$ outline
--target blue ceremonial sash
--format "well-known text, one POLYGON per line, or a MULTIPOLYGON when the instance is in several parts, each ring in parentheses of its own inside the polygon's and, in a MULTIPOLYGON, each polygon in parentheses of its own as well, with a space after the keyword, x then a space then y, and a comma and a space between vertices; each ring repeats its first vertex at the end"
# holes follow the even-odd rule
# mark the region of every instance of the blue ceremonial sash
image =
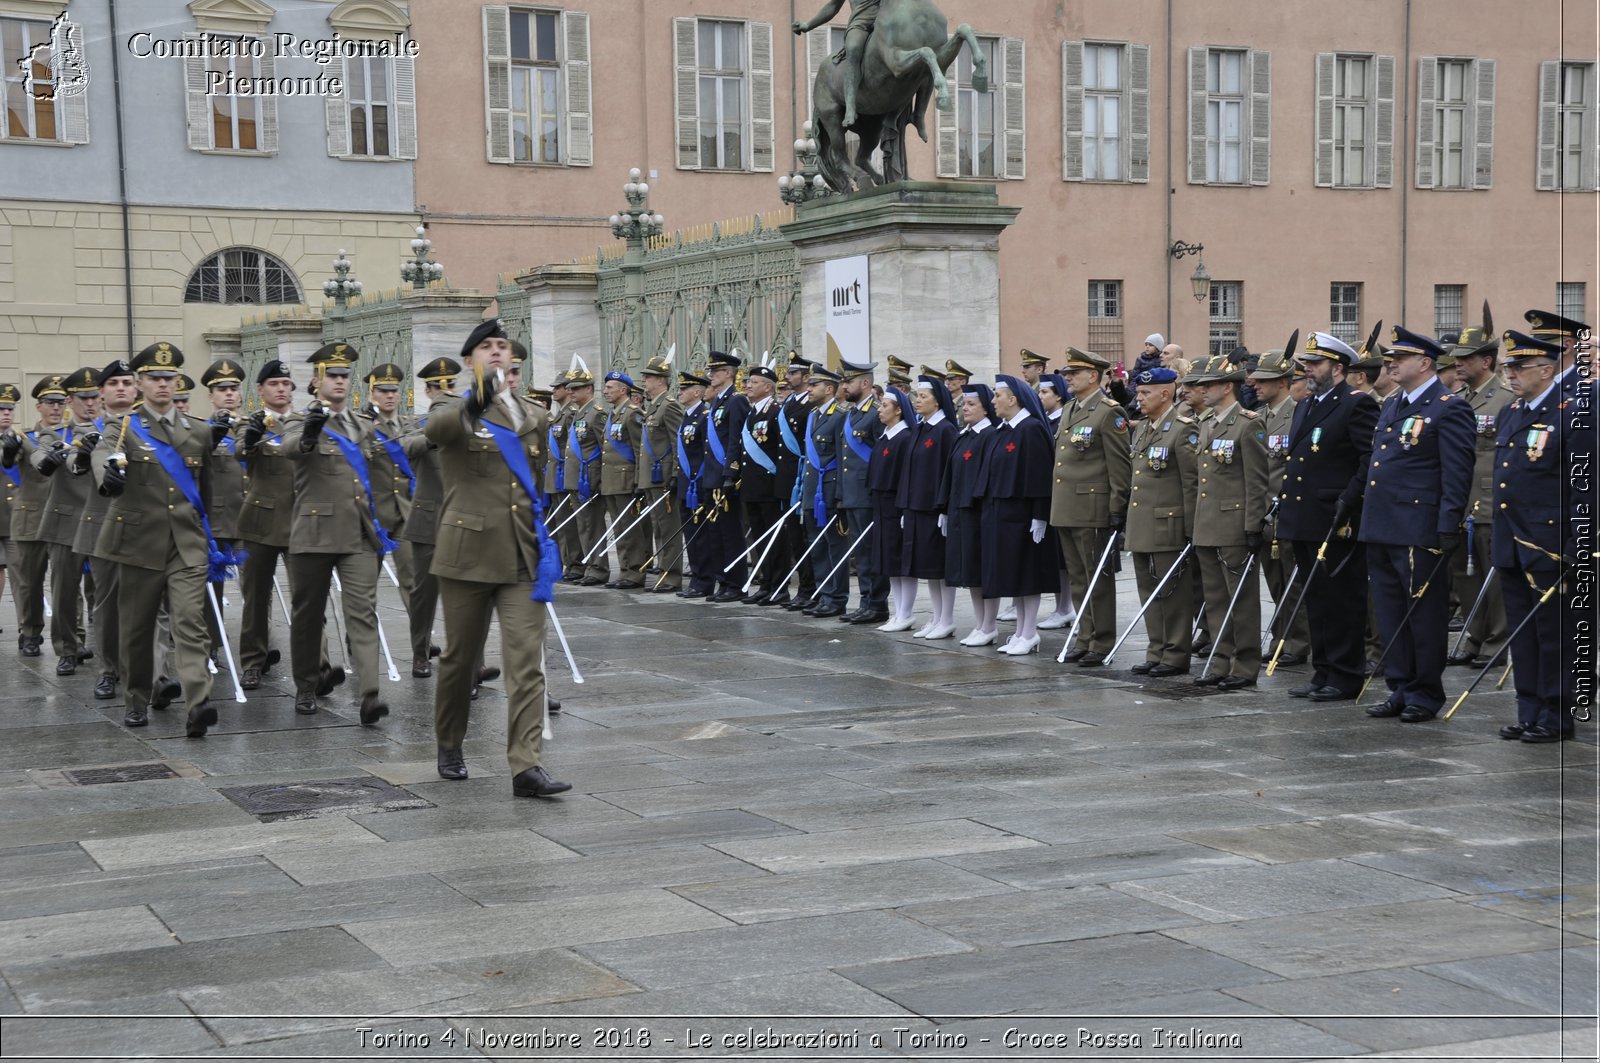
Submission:
MULTIPOLYGON (((825 474, 837 468, 837 459, 825 466, 821 462, 820 454, 816 449, 812 430, 818 411, 812 411, 808 416, 806 428, 806 460, 817 473, 816 489, 813 500, 813 515, 816 524, 820 527, 827 521, 823 482, 825 474)), ((802 478, 797 478, 797 501, 800 490, 799 483, 802 478)))
POLYGON ((549 535, 544 519, 544 508, 541 492, 535 482, 528 457, 517 432, 481 418, 478 423, 490 433, 503 459, 532 503, 534 528, 539 546, 539 557, 530 598, 537 602, 552 603, 554 599, 554 586, 562 574, 562 564, 556 547, 549 535))
POLYGON ((707 444, 719 466, 726 468, 727 463, 726 449, 716 431, 712 411, 708 408, 706 415, 706 430, 707 444))
POLYGON ((369 468, 360 447, 356 442, 341 435, 325 426, 322 432, 334 441, 345 458, 355 472, 358 480, 368 500, 369 512, 379 543, 378 553, 380 557, 394 552, 398 547, 383 527, 378 518, 371 488, 369 468))
POLYGON ((612 429, 615 423, 614 417, 608 413, 605 440, 610 443, 613 448, 627 463, 632 464, 636 463, 636 453, 625 441, 612 435, 612 429))
POLYGON ((691 514, 699 509, 698 495, 698 485, 703 468, 694 471, 690 477, 691 464, 680 432, 677 436, 677 448, 679 464, 689 482, 685 494, 685 505, 691 514))
POLYGON ((794 434, 786 416, 780 407, 779 415, 780 433, 783 444, 794 457, 801 457, 803 453, 799 443, 794 434))
POLYGON ((872 453, 872 446, 858 440, 854 432, 853 414, 846 414, 844 437, 851 448, 862 461, 869 461, 872 453))
POLYGON ((14 487, 20 487, 20 470, 15 467, 0 469, 4 474, 11 482, 14 487))
POLYGON ((556 428, 552 427, 548 430, 547 450, 555 464, 555 488, 558 493, 565 492, 565 448, 564 439, 558 443, 556 428))
MULTIPOLYGON (((581 440, 576 440, 577 452, 580 461, 577 488, 580 500, 585 502, 589 500, 593 492, 588 466, 600 460, 602 453, 602 448, 598 445, 593 458, 584 458, 581 440)), ((569 434, 573 431, 569 427, 569 434)))
POLYGON ((208 557, 207 582, 222 583, 230 577, 229 567, 244 560, 241 552, 223 549, 216 541, 212 533, 196 479, 175 447, 148 434, 137 415, 130 414, 127 421, 128 429, 155 453, 158 461, 199 517, 207 543, 208 557))
POLYGON ((751 457, 770 474, 776 474, 776 465, 774 460, 768 456, 751 431, 747 420, 742 433, 742 439, 747 455, 751 457))
POLYGON ((382 431, 375 428, 375 434, 392 461, 403 475, 407 477, 413 495, 416 489, 416 478, 413 470, 405 454, 403 445, 400 440, 385 436, 382 431))
POLYGON ((660 460, 656 457, 650 442, 650 427, 647 421, 643 426, 641 441, 643 448, 650 463, 651 479, 652 484, 660 484, 664 482, 664 478, 660 460))

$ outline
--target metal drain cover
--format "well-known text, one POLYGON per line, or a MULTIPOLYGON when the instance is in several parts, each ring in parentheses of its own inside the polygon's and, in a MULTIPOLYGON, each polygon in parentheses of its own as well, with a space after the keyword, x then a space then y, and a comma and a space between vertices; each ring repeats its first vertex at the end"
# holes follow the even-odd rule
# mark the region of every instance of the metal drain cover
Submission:
POLYGON ((264 784, 252 786, 221 788, 219 792, 237 805, 264 822, 311 818, 328 814, 390 811, 436 807, 432 803, 374 777, 362 777, 264 784))
POLYGON ((179 774, 165 763, 157 762, 108 767, 68 770, 61 772, 64 778, 77 785, 83 786, 180 778, 179 774))
POLYGON ((1136 688, 1140 695, 1175 701, 1212 696, 1230 692, 1214 686, 1198 686, 1191 682, 1182 683, 1142 686, 1136 688))

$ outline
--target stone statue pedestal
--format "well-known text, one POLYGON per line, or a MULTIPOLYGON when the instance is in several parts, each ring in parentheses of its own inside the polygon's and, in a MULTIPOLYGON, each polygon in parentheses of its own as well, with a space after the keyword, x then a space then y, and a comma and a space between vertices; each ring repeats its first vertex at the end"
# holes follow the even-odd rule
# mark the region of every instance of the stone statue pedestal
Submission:
POLYGON ((824 279, 825 261, 869 255, 870 323, 873 360, 881 363, 892 354, 919 366, 923 362, 939 367, 952 358, 984 380, 998 372, 1000 353, 1000 283, 998 245, 1001 232, 1014 221, 1022 208, 1000 205, 995 185, 937 181, 893 183, 847 197, 830 197, 800 206, 794 221, 781 227, 784 236, 797 248, 801 264, 803 355, 819 364, 827 361, 826 314, 830 297, 824 279))
POLYGON ((424 387, 415 377, 421 368, 439 357, 447 357, 460 361, 462 344, 483 318, 491 298, 476 289, 429 288, 401 292, 399 303, 404 319, 409 322, 411 363, 407 383, 414 413, 427 413, 428 405, 424 387))
POLYGON ((524 383, 529 386, 547 387, 557 373, 568 370, 573 352, 583 356, 598 379, 604 371, 599 354, 601 347, 600 324, 597 302, 598 281, 596 267, 591 264, 548 264, 516 276, 515 283, 528 293, 530 366, 524 370, 524 383))

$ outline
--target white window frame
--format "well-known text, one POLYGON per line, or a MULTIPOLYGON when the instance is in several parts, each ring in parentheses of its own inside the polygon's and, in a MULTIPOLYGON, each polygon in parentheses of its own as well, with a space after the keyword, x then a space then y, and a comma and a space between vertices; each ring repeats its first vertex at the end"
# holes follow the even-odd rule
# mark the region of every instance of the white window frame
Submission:
POLYGON ((1211 286, 1208 308, 1208 349, 1211 356, 1231 354, 1236 347, 1241 345, 1243 332, 1242 299, 1243 281, 1214 281, 1211 286))
MULTIPOLYGON (((263 152, 262 135, 265 96, 216 93, 208 96, 211 112, 211 150, 247 153, 263 152), (231 144, 217 144, 218 105, 223 100, 228 101, 228 122, 231 144), (240 141, 241 122, 246 120, 242 113, 247 111, 253 127, 255 146, 242 148, 240 141)), ((202 61, 207 76, 216 71, 240 79, 253 79, 265 76, 260 72, 266 57, 237 56, 223 57, 206 56, 202 61)))
POLYGON ((749 139, 747 118, 750 108, 748 77, 749 25, 744 20, 697 18, 697 96, 701 112, 697 119, 697 133, 700 143, 700 166, 701 170, 743 171, 748 169, 749 139), (726 139, 730 124, 726 114, 730 89, 737 98, 738 159, 728 158, 726 139), (706 158, 706 94, 709 85, 714 91, 712 128, 716 130, 714 160, 706 158), (725 45, 722 27, 738 27, 739 37, 734 56, 724 55, 725 45), (716 55, 705 56, 703 46, 704 30, 707 25, 718 27, 711 34, 716 55), (737 59, 737 66, 726 65, 729 58, 737 59))
MULTIPOLYGON (((1116 41, 1089 40, 1063 42, 1062 150, 1063 180, 1099 183, 1149 183, 1150 134, 1150 46, 1116 41), (1119 97, 1117 111, 1120 128, 1117 163, 1119 176, 1112 178, 1092 174, 1088 159, 1091 122, 1089 118, 1091 97, 1097 95, 1104 101, 1113 96, 1119 97), (1091 88, 1088 67, 1094 50, 1120 50, 1120 89, 1091 88)), ((1098 152, 1101 159, 1105 158, 1103 133, 1098 152)))
POLYGON ((1371 184, 1368 178, 1369 145, 1375 101, 1371 100, 1375 71, 1374 57, 1342 54, 1336 57, 1336 84, 1334 98, 1334 121, 1333 138, 1335 187, 1351 187, 1371 184), (1352 133, 1352 124, 1358 126, 1358 132, 1352 133))
POLYGON ((1330 334, 1353 346, 1357 345, 1362 339, 1360 327, 1363 286, 1361 282, 1335 281, 1330 283, 1330 334))
POLYGON ((957 105, 949 112, 934 110, 936 137, 935 173, 941 178, 984 180, 1020 180, 1026 177, 1026 43, 1022 38, 977 34, 979 41, 992 47, 987 91, 979 94, 971 87, 971 54, 964 48, 959 61, 946 72, 957 105), (963 117, 986 103, 994 108, 994 173, 987 176, 961 172, 963 143, 970 158, 976 146, 976 127, 963 117), (960 72, 964 65, 969 72, 964 79, 960 72))
POLYGON ((514 40, 511 62, 512 108, 512 158, 516 164, 560 165, 563 157, 562 128, 565 107, 561 90, 563 55, 560 11, 514 7, 511 13, 514 34, 515 19, 522 15, 529 19, 529 55, 525 59, 516 57, 514 40), (546 59, 537 55, 538 21, 541 17, 551 19, 555 57, 546 59), (544 158, 543 130, 547 116, 556 123, 556 150, 554 159, 544 158), (521 157, 518 150, 519 140, 516 129, 519 117, 526 121, 528 157, 521 157), (553 76, 553 106, 546 107, 545 86, 547 72, 553 76), (520 110, 516 106, 519 86, 526 106, 520 110))
POLYGON ((1083 103, 1084 181, 1123 182, 1126 173, 1125 160, 1127 140, 1125 115, 1127 96, 1126 46, 1085 42, 1083 46, 1083 103), (1115 77, 1107 79, 1103 77, 1108 61, 1115 64, 1115 77), (1108 133, 1108 125, 1116 128, 1108 133))
POLYGON ((1243 50, 1210 49, 1207 54, 1206 95, 1206 184, 1245 184, 1248 164, 1248 141, 1246 119, 1248 53, 1243 50), (1230 75, 1234 89, 1227 88, 1230 75), (1233 133, 1231 137, 1227 134, 1231 125, 1233 133))
MULTIPOLYGON (((715 172, 771 172, 775 169, 774 72, 773 25, 766 21, 700 17, 673 17, 674 109, 674 148, 676 168, 684 170, 709 170, 715 172), (700 121, 702 77, 732 79, 734 68, 703 65, 700 55, 700 25, 705 22, 742 25, 744 47, 738 74, 741 106, 739 160, 729 160, 723 155, 725 139, 717 137, 718 160, 704 160, 700 121)), ((726 122, 720 97, 715 113, 719 128, 726 122)), ((815 36, 808 39, 808 59, 816 61, 811 49, 815 36)), ((721 34, 716 35, 716 45, 721 49, 721 34)))
POLYGON ((545 167, 558 166, 587 167, 593 164, 593 117, 589 13, 578 10, 561 10, 535 5, 489 5, 482 7, 485 84, 486 156, 489 162, 506 165, 545 167), (537 59, 537 17, 554 15, 556 63, 537 59), (529 57, 513 58, 512 15, 529 16, 529 57), (543 116, 552 113, 556 119, 557 160, 545 160, 533 146, 542 147, 543 116), (556 111, 544 109, 538 72, 553 68, 559 72, 556 81, 556 111), (527 118, 530 159, 517 158, 516 117, 527 118), (515 82, 523 83, 525 109, 513 112, 515 82), (532 106, 536 97, 540 97, 540 108, 532 106))
POLYGON ((1589 157, 1594 151, 1593 117, 1595 110, 1595 64, 1563 62, 1560 67, 1560 84, 1558 105, 1557 162, 1556 187, 1563 191, 1584 191, 1593 186, 1593 177, 1585 175, 1592 167, 1589 157), (1579 81, 1580 101, 1575 104, 1570 101, 1569 92, 1574 74, 1579 81))
POLYGON ((1314 174, 1316 187, 1346 189, 1389 188, 1393 184, 1396 64, 1395 56, 1353 52, 1319 53, 1316 58, 1316 149, 1314 174), (1350 135, 1350 118, 1358 113, 1361 117, 1362 135, 1358 138, 1350 135), (1352 172, 1347 152, 1358 149, 1362 155, 1360 166, 1352 172), (1353 79, 1351 63, 1362 62, 1366 69, 1353 79), (1360 80, 1359 94, 1350 91, 1352 81, 1360 80))
POLYGON ((1268 51, 1237 46, 1197 46, 1189 48, 1189 183, 1233 187, 1270 184, 1271 154, 1271 57, 1268 51), (1226 118, 1231 114, 1237 117, 1238 179, 1225 179, 1226 118), (1222 77, 1224 57, 1238 56, 1240 65, 1237 92, 1226 91, 1222 77))
MULTIPOLYGON (((303 287, 292 269, 280 258, 258 248, 238 246, 222 249, 206 257, 191 273, 185 284, 184 304, 245 305, 294 305, 303 301, 303 287), (255 289, 253 299, 226 298, 230 293, 228 270, 250 269, 255 275, 249 284, 255 289), (292 290, 292 298, 279 301, 267 301, 267 275, 269 267, 281 272, 280 288, 285 282, 292 290), (199 281, 203 286, 202 271, 215 273, 213 281, 219 297, 215 299, 201 298, 190 300, 190 289, 199 281), (230 266, 228 258, 234 256, 254 256, 254 262, 243 261, 237 266, 230 266)), ((238 295, 240 285, 236 280, 231 290, 238 295)))
POLYGON ((1003 100, 993 79, 999 68, 1002 38, 979 35, 978 41, 988 54, 990 81, 987 91, 979 92, 972 85, 973 62, 969 50, 963 48, 950 74, 951 86, 956 99, 957 131, 957 176, 967 178, 997 178, 1003 175, 1004 164, 1001 157, 1004 125, 1003 100), (990 120, 990 172, 981 172, 978 162, 981 154, 981 130, 977 119, 980 114, 987 114, 990 120))
POLYGON ((1493 186, 1494 115, 1497 75, 1497 60, 1463 55, 1422 56, 1418 61, 1417 100, 1417 134, 1415 146, 1415 187, 1443 191, 1487 190, 1493 186), (1452 116, 1460 120, 1460 182, 1446 185, 1441 171, 1454 150, 1445 141, 1444 128, 1452 116), (1441 80, 1458 67, 1461 72, 1461 100, 1442 100, 1441 80))
POLYGON ((344 86, 347 95, 350 155, 363 158, 392 158, 395 145, 393 72, 390 60, 381 56, 355 56, 344 60, 345 77, 344 86), (386 151, 375 151, 375 134, 377 127, 373 109, 381 107, 384 113, 383 125, 386 151), (353 70, 359 70, 364 93, 359 98, 355 95, 353 70), (356 151, 358 122, 367 150, 356 151), (381 84, 381 98, 373 99, 374 84, 381 84), (373 78, 374 68, 380 76, 373 78))

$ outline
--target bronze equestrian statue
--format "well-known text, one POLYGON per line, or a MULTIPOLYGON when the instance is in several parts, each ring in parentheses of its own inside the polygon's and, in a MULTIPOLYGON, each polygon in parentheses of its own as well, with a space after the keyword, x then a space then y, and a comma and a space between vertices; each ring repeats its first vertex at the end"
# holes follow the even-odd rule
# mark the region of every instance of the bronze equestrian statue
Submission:
MULTIPOLYGON (((854 0, 842 59, 836 55, 819 70, 813 90, 813 130, 819 145, 819 168, 828 186, 843 194, 907 177, 903 130, 912 124, 925 142, 928 138, 924 119, 930 97, 942 111, 950 111, 955 105, 944 71, 954 63, 964 43, 971 48, 974 90, 988 91, 988 62, 972 28, 964 23, 951 35, 946 17, 931 0, 854 0), (846 130, 861 138, 853 161, 846 146, 846 130), (871 153, 882 146, 884 167, 882 174, 871 167, 871 153)), ((846 0, 828 0, 815 18, 793 24, 794 33, 803 34, 829 22, 842 8, 846 0)))

